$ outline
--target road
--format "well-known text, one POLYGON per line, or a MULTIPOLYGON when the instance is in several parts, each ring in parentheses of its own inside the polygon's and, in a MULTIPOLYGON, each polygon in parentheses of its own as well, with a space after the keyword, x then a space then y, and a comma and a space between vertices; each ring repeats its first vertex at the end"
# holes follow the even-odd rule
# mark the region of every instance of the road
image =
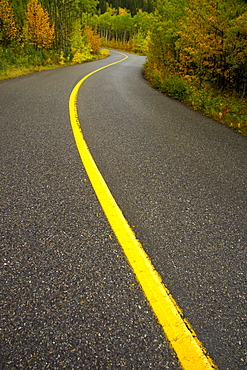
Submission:
MULTIPOLYGON (((116 240, 99 205, 80 160, 71 130, 68 107, 71 90, 81 78, 97 68, 122 59, 122 55, 112 52, 110 57, 105 60, 28 75, 0 83, 1 105, 1 120, 2 248, 3 254, 2 281, 3 291, 1 365, 3 369, 25 368, 146 369, 180 369, 179 365, 116 240)), ((79 91, 77 102, 80 123, 87 143, 94 158, 113 195, 160 275, 219 369, 246 369, 246 219, 247 151, 246 138, 153 89, 142 77, 141 68, 145 58, 129 54, 127 60, 97 72, 85 81, 79 91)))

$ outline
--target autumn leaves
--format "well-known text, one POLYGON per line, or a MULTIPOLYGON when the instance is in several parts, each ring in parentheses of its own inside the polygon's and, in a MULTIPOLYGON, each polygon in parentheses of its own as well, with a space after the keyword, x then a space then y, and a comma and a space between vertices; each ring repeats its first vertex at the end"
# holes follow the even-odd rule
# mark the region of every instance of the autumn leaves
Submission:
POLYGON ((96 26, 92 28, 90 21, 96 11, 97 0, 57 0, 53 1, 39 0, 27 0, 19 2, 11 0, 0 0, 0 80, 7 78, 12 77, 42 69, 60 65, 80 63, 102 58, 110 54, 100 49, 100 36, 97 32, 96 26))
POLYGON ((41 48, 45 49, 50 48, 54 38, 54 26, 51 25, 48 12, 39 4, 37 0, 30 0, 27 5, 26 18, 26 23, 22 30, 19 30, 15 22, 14 15, 13 11, 9 4, 8 0, 1 0, 0 9, 0 19, 2 24, 0 38, 2 45, 7 46, 10 44, 21 40, 34 46, 36 49, 41 48))
POLYGON ((13 10, 12 9, 9 5, 8 0, 1 0, 0 5, 0 45, 1 43, 5 47, 19 38, 18 30, 15 22, 13 10))
POLYGON ((238 93, 244 97, 246 95, 247 63, 247 7, 243 1, 225 0, 200 0, 180 1, 171 0, 167 2, 159 1, 156 10, 156 20, 151 35, 151 40, 149 50, 150 56, 149 61, 159 69, 165 68, 172 72, 176 72, 182 75, 188 75, 193 78, 197 78, 201 82, 208 81, 220 90, 233 89, 238 93))
POLYGON ((156 0, 155 19, 149 36, 148 53, 148 61, 145 68, 145 73, 147 77, 157 88, 171 96, 182 100, 206 114, 247 135, 247 112, 246 108, 247 88, 247 6, 245 0, 156 0))
POLYGON ((51 26, 48 12, 39 4, 37 0, 30 0, 27 5, 27 9, 26 16, 27 20, 26 25, 24 29, 24 36, 26 40, 37 48, 42 48, 46 49, 51 47, 52 42, 54 38, 54 25, 51 26))

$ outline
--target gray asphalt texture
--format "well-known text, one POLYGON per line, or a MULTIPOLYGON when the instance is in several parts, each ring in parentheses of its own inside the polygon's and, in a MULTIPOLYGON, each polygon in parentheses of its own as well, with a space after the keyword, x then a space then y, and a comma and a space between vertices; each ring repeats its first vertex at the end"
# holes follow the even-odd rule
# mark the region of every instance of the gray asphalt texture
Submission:
POLYGON ((71 130, 68 109, 69 96, 75 84, 85 75, 93 70, 109 63, 110 58, 99 62, 53 70, 0 82, 1 108, 1 250, 3 263, 1 267, 1 327, 2 331, 0 369, 7 369, 147 369, 178 369, 177 361, 164 337, 163 333, 143 295, 127 262, 103 214, 82 166, 71 130))
MULTIPOLYGON (((2 369, 117 369, 179 369, 177 361, 140 289, 106 220, 91 187, 79 158, 70 127, 68 111, 68 102, 71 90, 78 80, 95 69, 123 58, 112 51, 111 57, 101 61, 29 75, 0 83, 1 107, 1 162, 2 244, 3 264, 1 268, 2 304, 2 333, 0 365, 2 369)), ((246 170, 247 140, 243 136, 159 93, 144 80, 141 73, 144 57, 129 55, 129 59, 99 72, 85 81, 79 92, 78 105, 80 122, 89 147, 114 196, 161 276, 201 340, 220 369, 246 369, 246 289, 246 194, 247 174, 246 170)))
POLYGON ((129 54, 129 59, 108 69, 101 71, 98 75, 86 80, 79 94, 78 102, 81 125, 89 147, 105 179, 115 198, 162 278, 216 364, 223 370, 246 369, 247 365, 246 330, 246 279, 247 221, 247 138, 217 122, 187 107, 183 104, 167 97, 151 87, 143 78, 140 67, 146 58, 129 54))

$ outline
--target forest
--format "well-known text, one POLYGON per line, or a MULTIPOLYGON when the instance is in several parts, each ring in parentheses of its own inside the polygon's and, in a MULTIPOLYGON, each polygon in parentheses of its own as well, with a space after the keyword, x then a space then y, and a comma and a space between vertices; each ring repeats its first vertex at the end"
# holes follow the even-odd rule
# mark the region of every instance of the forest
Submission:
POLYGON ((10 70, 22 70, 41 67, 48 68, 59 65, 79 63, 104 57, 108 55, 104 48, 108 47, 146 55, 147 59, 144 69, 144 74, 154 87, 176 99, 183 101, 191 106, 241 132, 247 134, 247 1, 243 0, 85 0, 0 0, 0 78, 11 76, 10 70))

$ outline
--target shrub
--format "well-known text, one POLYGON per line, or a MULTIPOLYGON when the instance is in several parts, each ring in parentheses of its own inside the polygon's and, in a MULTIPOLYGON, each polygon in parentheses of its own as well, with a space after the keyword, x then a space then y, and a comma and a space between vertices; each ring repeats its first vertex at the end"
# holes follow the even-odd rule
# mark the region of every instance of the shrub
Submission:
POLYGON ((100 49, 99 52, 99 57, 103 59, 104 58, 109 56, 110 54, 108 50, 106 49, 100 49))
POLYGON ((182 80, 180 77, 172 75, 171 75, 164 79, 165 80, 161 82, 160 90, 164 93, 176 99, 181 100, 185 100, 188 94, 188 89, 186 81, 182 80))
POLYGON ((76 51, 73 57, 72 63, 77 64, 78 64, 82 63, 86 61, 91 61, 93 59, 91 53, 91 47, 89 45, 85 45, 83 49, 76 51))

